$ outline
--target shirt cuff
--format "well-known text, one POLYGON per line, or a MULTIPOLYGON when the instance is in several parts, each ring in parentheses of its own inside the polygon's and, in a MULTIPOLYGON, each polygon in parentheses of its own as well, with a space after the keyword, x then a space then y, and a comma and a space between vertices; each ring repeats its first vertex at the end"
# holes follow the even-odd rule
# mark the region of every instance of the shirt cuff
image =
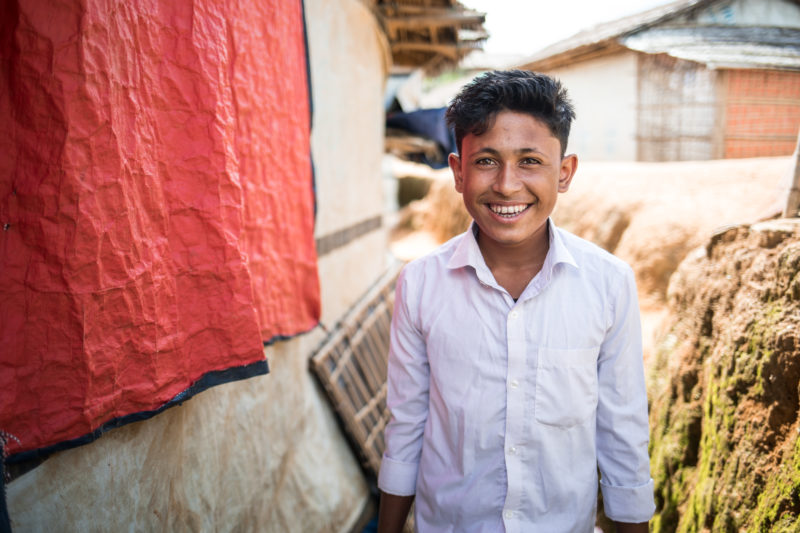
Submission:
POLYGON ((607 517, 614 521, 626 523, 640 523, 649 521, 655 512, 654 493, 654 484, 651 478, 646 484, 635 487, 617 487, 604 484, 601 479, 600 483, 605 513, 607 517))
POLYGON ((408 463, 394 460, 384 455, 381 464, 378 480, 378 486, 384 493, 400 496, 410 496, 415 494, 418 465, 417 463, 408 463))

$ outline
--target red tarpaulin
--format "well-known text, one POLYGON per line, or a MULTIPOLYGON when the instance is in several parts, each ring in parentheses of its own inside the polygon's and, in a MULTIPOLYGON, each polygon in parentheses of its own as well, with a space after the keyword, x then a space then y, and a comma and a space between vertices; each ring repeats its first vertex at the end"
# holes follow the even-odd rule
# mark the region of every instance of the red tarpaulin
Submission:
POLYGON ((224 1, 210 0, 70 1, 27 0, 4 2, 0 12, 2 71, 0 92, 0 214, 2 255, 0 259, 0 430, 13 435, 7 450, 11 455, 89 440, 105 428, 148 415, 213 384, 266 372, 262 341, 300 333, 314 326, 319 318, 319 287, 313 238, 313 197, 310 158, 309 103, 301 1, 278 0, 224 1))

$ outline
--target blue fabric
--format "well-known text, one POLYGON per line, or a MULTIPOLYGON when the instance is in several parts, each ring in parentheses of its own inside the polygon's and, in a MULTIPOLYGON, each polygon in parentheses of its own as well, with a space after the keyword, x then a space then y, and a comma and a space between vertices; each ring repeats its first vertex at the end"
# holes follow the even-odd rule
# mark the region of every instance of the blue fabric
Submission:
POLYGON ((5 462, 4 443, 2 435, 0 433, 0 533, 11 533, 10 519, 7 507, 6 498, 6 488, 5 481, 6 477, 5 468, 5 462))
POLYGON ((362 532, 363 533, 377 533, 377 518, 373 518, 364 528, 362 532))
POLYGON ((457 151, 454 133, 446 126, 445 115, 446 108, 441 108, 423 109, 407 113, 399 112, 388 115, 386 121, 387 128, 399 129, 435 141, 442 151, 443 156, 441 160, 431 161, 421 153, 421 162, 435 168, 442 168, 447 166, 447 154, 457 151))

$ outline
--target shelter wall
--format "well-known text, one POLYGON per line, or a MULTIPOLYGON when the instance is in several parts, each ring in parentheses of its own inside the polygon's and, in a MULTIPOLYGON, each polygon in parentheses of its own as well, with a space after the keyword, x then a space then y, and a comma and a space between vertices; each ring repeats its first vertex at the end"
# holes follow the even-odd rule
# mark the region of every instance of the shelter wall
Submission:
POLYGON ((793 153, 800 127, 800 72, 790 71, 738 70, 730 70, 722 72, 722 81, 724 88, 724 158, 737 158, 789 155, 793 153))
MULTIPOLYGON (((56 454, 9 484, 7 498, 14 531, 219 531, 240 530, 290 532, 350 530, 369 499, 369 488, 321 390, 308 370, 308 358, 324 339, 324 327, 265 348, 271 371, 268 375, 215 387, 149 420, 112 430, 91 444, 56 454)), ((314 109, 312 143, 316 175, 318 243, 329 243, 319 259, 322 300, 322 325, 327 328, 367 290, 386 268, 386 235, 381 220, 383 204, 380 175, 383 150, 382 98, 388 53, 376 20, 358 0, 305 0, 314 109)))
POLYGON ((597 58, 546 72, 562 81, 567 89, 576 110, 576 119, 571 130, 568 152, 577 154, 579 159, 600 161, 619 160, 635 160, 636 148, 637 62, 635 53, 626 51, 621 53, 597 58))
POLYGON ((638 63, 639 72, 637 118, 637 159, 641 161, 665 161, 706 160, 720 158, 720 136, 718 82, 717 73, 700 64, 671 57, 665 54, 639 54, 638 63))
POLYGON ((8 486, 8 501, 13 531, 222 531, 239 530, 284 532, 325 531, 347 531, 362 510, 368 489, 360 470, 315 383, 308 376, 305 355, 317 344, 321 335, 311 334, 272 346, 266 350, 271 364, 271 374, 210 389, 152 419, 115 429, 89 445, 59 453, 8 486))
POLYGON ((388 45, 370 10, 357 0, 331 2, 312 0, 306 2, 313 97, 312 144, 317 200, 316 236, 319 244, 323 326, 330 327, 353 304, 353 295, 362 295, 387 267, 387 232, 383 223, 384 207, 381 167, 384 148, 384 127, 383 94, 388 71, 388 45))

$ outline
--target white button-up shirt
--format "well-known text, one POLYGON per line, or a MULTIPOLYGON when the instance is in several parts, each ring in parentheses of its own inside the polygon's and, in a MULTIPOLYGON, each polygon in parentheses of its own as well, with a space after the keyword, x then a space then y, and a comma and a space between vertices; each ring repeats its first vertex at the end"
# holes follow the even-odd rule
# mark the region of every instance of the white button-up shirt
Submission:
POLYGON ((378 482, 381 491, 398 495, 416 494, 416 523, 419 531, 486 532, 592 532, 595 520, 599 466, 606 515, 621 522, 647 522, 654 512, 653 485, 649 470, 647 401, 644 382, 639 314, 635 282, 630 267, 607 252, 560 229, 549 220, 550 248, 543 266, 516 301, 495 280, 481 254, 472 228, 427 256, 407 264, 398 280, 388 368, 388 405, 393 416, 386 429, 386 447, 378 482))

